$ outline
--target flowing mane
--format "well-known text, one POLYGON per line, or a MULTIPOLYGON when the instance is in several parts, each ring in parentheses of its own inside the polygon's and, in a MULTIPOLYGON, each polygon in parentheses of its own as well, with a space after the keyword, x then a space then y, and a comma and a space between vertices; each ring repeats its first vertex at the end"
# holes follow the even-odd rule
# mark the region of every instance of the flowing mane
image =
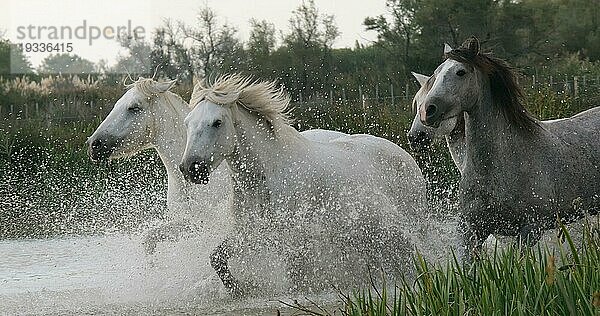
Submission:
POLYGON ((221 75, 212 85, 208 86, 202 81, 198 82, 195 86, 190 101, 190 106, 195 106, 203 100, 207 100, 216 104, 227 106, 237 105, 243 107, 264 117, 272 124, 275 122, 282 122, 289 125, 292 121, 289 115, 288 109, 290 101, 290 97, 284 92, 283 88, 277 88, 277 81, 257 81, 248 76, 243 76, 239 74, 221 75))
POLYGON ((451 59, 468 64, 481 70, 489 79, 492 97, 492 103, 496 106, 500 107, 505 117, 519 128, 527 132, 533 133, 540 127, 538 120, 533 117, 527 110, 524 105, 524 93, 522 89, 518 84, 514 68, 510 66, 507 62, 494 56, 490 53, 483 53, 479 52, 479 44, 476 38, 473 37, 468 39, 458 48, 454 49, 447 53, 445 57, 451 59))
MULTIPOLYGON (((136 88, 138 92, 139 92, 146 97, 150 97, 157 96, 166 91, 160 90, 157 86, 161 82, 156 81, 152 78, 139 77, 139 79, 129 84, 125 84, 126 89, 136 88)), ((177 93, 171 93, 177 100, 183 102, 181 103, 187 104, 177 93)), ((171 92, 169 87, 168 92, 171 92)))

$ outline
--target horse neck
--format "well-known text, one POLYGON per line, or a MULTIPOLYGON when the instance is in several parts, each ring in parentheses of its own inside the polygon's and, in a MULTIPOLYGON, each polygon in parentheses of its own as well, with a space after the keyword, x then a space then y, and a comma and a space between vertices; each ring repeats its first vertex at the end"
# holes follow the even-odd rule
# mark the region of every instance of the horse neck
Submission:
POLYGON ((178 196, 184 195, 184 191, 189 185, 184 178, 178 167, 185 148, 186 136, 185 126, 183 122, 189 111, 188 105, 180 99, 170 92, 166 92, 161 99, 160 108, 157 112, 156 123, 156 127, 155 147, 166 169, 168 177, 168 203, 178 200, 178 196))
POLYGON ((266 205, 271 193, 268 182, 281 167, 290 162, 288 157, 295 157, 291 152, 302 139, 299 133, 291 127, 281 123, 277 128, 277 135, 274 135, 270 124, 245 110, 241 109, 235 114, 236 136, 236 141, 234 154, 226 160, 232 172, 235 199, 255 206, 266 205))
POLYGON ((517 152, 513 148, 525 148, 526 137, 523 131, 518 130, 515 124, 510 123, 498 105, 493 104, 491 91, 488 80, 483 85, 482 94, 478 102, 471 110, 466 112, 465 117, 465 140, 466 152, 464 164, 464 171, 468 168, 473 168, 480 175, 484 176, 493 170, 500 170, 503 166, 507 166, 506 161, 518 155, 522 155, 523 151, 517 152))
POLYGON ((460 173, 462 174, 464 170, 464 166, 466 151, 465 128, 465 123, 464 118, 458 122, 456 127, 450 134, 446 136, 446 142, 450 152, 452 158, 460 173))

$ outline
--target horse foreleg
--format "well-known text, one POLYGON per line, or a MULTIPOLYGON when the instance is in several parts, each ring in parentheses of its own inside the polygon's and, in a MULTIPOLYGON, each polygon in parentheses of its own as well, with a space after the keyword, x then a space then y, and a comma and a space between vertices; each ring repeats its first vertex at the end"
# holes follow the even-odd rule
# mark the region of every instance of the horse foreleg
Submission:
POLYGON ((231 248, 230 241, 227 239, 214 249, 210 256, 210 260, 211 266, 215 271, 230 294, 235 298, 243 296, 243 292, 237 281, 233 276, 230 271, 228 265, 228 261, 231 255, 231 248))
POLYGON ((526 225, 521 228, 518 235, 520 244, 524 244, 528 247, 531 247, 535 245, 540 239, 542 235, 542 229, 537 225, 526 225))
POLYGON ((460 228, 462 235, 462 245, 464 262, 468 263, 472 263, 475 259, 479 259, 480 255, 482 251, 483 244, 485 240, 490 235, 485 233, 483 229, 478 229, 471 223, 465 221, 461 221, 460 228))

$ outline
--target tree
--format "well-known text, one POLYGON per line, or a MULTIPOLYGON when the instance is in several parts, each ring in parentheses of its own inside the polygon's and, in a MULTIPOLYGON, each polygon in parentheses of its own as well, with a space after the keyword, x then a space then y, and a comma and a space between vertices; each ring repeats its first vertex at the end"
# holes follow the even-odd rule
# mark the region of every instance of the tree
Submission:
MULTIPOLYGON (((521 9, 527 0, 518 2, 507 0, 387 0, 386 5, 390 16, 368 17, 364 23, 368 30, 376 31, 378 35, 377 45, 387 50, 390 55, 391 62, 398 61, 397 68, 405 80, 411 80, 410 71, 431 72, 439 62, 442 55, 442 43, 448 43, 454 47, 459 46, 464 39, 472 35, 477 36, 486 47, 497 47, 508 38, 514 42, 519 36, 518 27, 526 26, 523 14, 514 8, 521 9), (510 24, 513 18, 522 19, 516 24, 510 24)), ((510 50, 515 51, 511 46, 510 50)))
POLYGON ((95 72, 94 63, 75 54, 70 54, 65 53, 61 54, 52 54, 43 59, 37 71, 42 74, 72 74, 93 73, 95 72))
POLYGON ((152 74, 154 71, 151 58, 153 49, 149 43, 142 39, 135 39, 132 37, 121 36, 119 41, 122 46, 128 49, 128 54, 119 56, 116 64, 112 67, 111 72, 116 73, 121 73, 126 72, 130 74, 136 74, 140 75, 147 74, 152 74))
POLYGON ((153 66, 158 68, 158 73, 169 78, 177 78, 188 81, 191 85, 195 71, 195 67, 194 60, 189 51, 185 46, 185 36, 182 29, 170 20, 165 20, 164 25, 156 30, 153 41, 154 45, 152 55, 153 66))
POLYGON ((284 36, 284 43, 288 52, 291 54, 290 64, 291 71, 283 76, 289 79, 296 78, 296 82, 288 82, 294 89, 305 96, 313 95, 315 90, 321 90, 333 88, 332 63, 331 50, 335 40, 339 37, 340 33, 335 23, 335 19, 333 15, 321 14, 315 6, 314 0, 303 1, 299 7, 292 12, 292 16, 289 21, 290 27, 290 32, 284 36))
POLYGON ((193 27, 187 26, 180 22, 179 26, 185 36, 188 40, 193 56, 197 56, 196 64, 202 71, 201 76, 207 77, 214 73, 220 73, 222 68, 235 68, 237 64, 241 63, 241 56, 243 52, 243 46, 236 36, 237 30, 229 25, 219 23, 215 12, 207 7, 203 7, 198 14, 198 27, 193 27))
POLYGON ((6 77, 13 77, 19 74, 25 74, 33 72, 31 64, 29 60, 17 45, 11 43, 9 40, 0 38, 0 75, 6 77))
POLYGON ((303 3, 292 12, 292 17, 289 19, 291 32, 284 37, 284 41, 289 45, 301 45, 305 48, 322 47, 327 48, 331 48, 336 39, 339 37, 340 33, 335 23, 335 19, 333 15, 320 14, 315 5, 314 0, 303 1, 303 3))
POLYGON ((250 53, 253 57, 262 56, 267 56, 273 52, 277 44, 276 39, 276 30, 274 24, 269 22, 265 20, 259 21, 253 18, 250 21, 251 30, 248 42, 248 49, 250 53))
POLYGON ((559 0, 557 13, 555 19, 555 25, 558 35, 558 39, 564 46, 568 52, 579 54, 581 58, 586 58, 592 61, 600 60, 600 10, 598 7, 598 1, 592 0, 559 0))
POLYGON ((251 18, 250 23, 251 29, 249 39, 247 43, 248 66, 248 70, 258 77, 263 78, 268 78, 272 77, 275 65, 273 64, 274 59, 272 55, 275 50, 277 43, 275 25, 265 20, 259 21, 251 18))
POLYGON ((367 30, 377 31, 378 37, 378 45, 382 47, 387 51, 391 58, 389 60, 393 63, 398 60, 399 64, 398 71, 401 72, 404 79, 409 79, 411 68, 414 64, 412 56, 412 45, 415 40, 417 33, 420 29, 419 25, 415 21, 415 14, 421 4, 421 0, 386 0, 386 6, 388 12, 392 17, 392 21, 389 21, 382 15, 375 17, 367 17, 363 23, 367 30))

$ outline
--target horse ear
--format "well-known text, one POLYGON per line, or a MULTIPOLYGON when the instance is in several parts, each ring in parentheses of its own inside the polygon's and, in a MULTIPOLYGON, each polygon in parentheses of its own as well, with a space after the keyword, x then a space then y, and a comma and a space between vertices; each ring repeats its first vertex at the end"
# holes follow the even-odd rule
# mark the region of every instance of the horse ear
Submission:
POLYGON ((417 80, 421 86, 424 86, 429 79, 429 77, 425 75, 413 72, 410 73, 417 79, 417 80))
POLYGON ((176 84, 177 80, 173 80, 165 82, 160 82, 156 84, 156 88, 161 92, 165 92, 168 91, 176 84))
POLYGON ((445 55, 451 52, 454 49, 447 43, 445 43, 444 46, 444 55, 445 55))
POLYGON ((470 54, 474 56, 478 55, 480 52, 480 45, 479 41, 476 36, 472 36, 465 40, 461 46, 463 48, 469 51, 470 54))

